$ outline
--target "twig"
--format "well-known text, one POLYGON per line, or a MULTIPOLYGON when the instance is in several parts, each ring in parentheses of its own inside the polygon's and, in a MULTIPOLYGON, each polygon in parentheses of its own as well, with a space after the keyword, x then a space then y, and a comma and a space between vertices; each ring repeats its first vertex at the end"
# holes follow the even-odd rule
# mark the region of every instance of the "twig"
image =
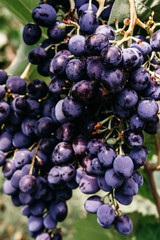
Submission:
POLYGON ((154 178, 153 173, 150 169, 150 163, 147 161, 145 165, 145 171, 148 177, 149 181, 152 191, 153 195, 156 205, 159 216, 160 219, 160 200, 157 190, 154 178))

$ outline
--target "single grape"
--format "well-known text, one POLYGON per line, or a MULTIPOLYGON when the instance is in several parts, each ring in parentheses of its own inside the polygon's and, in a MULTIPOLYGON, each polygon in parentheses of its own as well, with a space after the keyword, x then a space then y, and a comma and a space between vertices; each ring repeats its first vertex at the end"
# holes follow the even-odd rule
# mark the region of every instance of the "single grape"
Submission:
POLYGON ((85 153, 87 146, 88 141, 87 140, 85 136, 83 135, 79 135, 75 137, 72 142, 72 147, 75 153, 79 155, 81 155, 85 154, 85 153))
POLYGON ((101 52, 101 57, 104 65, 107 67, 112 66, 110 67, 115 67, 119 65, 121 63, 122 59, 122 53, 120 48, 116 46, 108 46, 104 48, 103 49, 101 52))
POLYGON ((124 194, 120 191, 118 190, 120 189, 116 189, 115 192, 115 197, 118 202, 124 205, 129 205, 133 200, 133 196, 129 196, 124 194))
POLYGON ((104 174, 106 169, 104 167, 101 163, 98 158, 93 158, 95 159, 92 159, 91 163, 91 167, 94 174, 99 175, 103 175, 104 174))
POLYGON ((52 229, 56 228, 57 224, 58 223, 54 220, 52 218, 50 214, 48 214, 44 217, 43 224, 46 229, 52 229))
POLYGON ((46 206, 44 202, 45 201, 39 200, 37 201, 33 202, 35 203, 30 204, 30 211, 31 215, 35 216, 39 216, 43 214, 44 209, 45 211, 46 206))
POLYGON ((22 177, 19 183, 19 187, 22 192, 25 193, 29 193, 29 194, 33 192, 33 190, 34 192, 37 186, 37 182, 35 177, 31 175, 26 175, 22 177))
POLYGON ((61 21, 56 21, 56 23, 50 27, 48 29, 47 34, 50 40, 51 38, 55 44, 56 43, 60 42, 66 37, 67 33, 66 29, 60 29, 59 30, 58 25, 64 22, 61 21))
POLYGON ((116 188, 120 187, 123 183, 124 182, 124 178, 118 176, 115 172, 113 168, 110 168, 106 170, 105 175, 105 180, 108 186, 112 188, 116 188))
POLYGON ((37 43, 40 40, 42 32, 40 26, 39 28, 38 24, 34 23, 30 23, 26 24, 23 30, 23 38, 24 42, 28 45, 32 45, 37 43))
POLYGON ((123 214, 121 216, 117 216, 115 219, 115 224, 114 222, 116 230, 121 234, 125 235, 129 235, 132 231, 133 227, 133 225, 132 221, 127 215, 123 214))
POLYGON ((157 103, 154 99, 147 97, 149 98, 145 98, 140 101, 139 101, 137 109, 138 114, 143 120, 147 121, 151 120, 157 116, 158 110, 159 108, 157 103))
POLYGON ((61 142, 57 144, 54 149, 52 155, 52 162, 57 165, 68 162, 73 156, 73 150, 71 144, 70 144, 66 142, 61 142))
POLYGON ((114 221, 115 217, 115 212, 113 208, 109 205, 108 204, 104 204, 100 206, 97 211, 97 218, 99 223, 105 227, 107 227, 111 225, 114 221))
POLYGON ((49 209, 51 217, 52 217, 52 219, 60 222, 64 221, 64 220, 67 216, 68 212, 68 208, 65 202, 63 201, 56 201, 51 204, 49 209))
POLYGON ((93 56, 100 55, 101 51, 105 48, 108 48, 109 44, 108 38, 103 34, 99 33, 97 34, 95 34, 89 35, 87 39, 86 38, 85 46, 85 50, 87 54, 93 56))
POLYGON ((47 94, 48 93, 48 89, 47 85, 43 80, 39 79, 35 79, 33 80, 28 84, 27 89, 28 93, 30 98, 38 100, 36 99, 39 99, 44 98, 47 94))
POLYGON ((151 120, 146 122, 145 124, 144 131, 148 133, 149 134, 154 134, 158 133, 158 132, 160 128, 160 120, 158 116, 157 116, 151 120))
POLYGON ((71 93, 74 98, 79 101, 85 102, 92 99, 94 95, 94 84, 93 86, 92 82, 86 80, 82 80, 78 82, 72 87, 71 93))
POLYGON ((132 175, 134 167, 134 165, 132 159, 129 157, 124 155, 121 155, 117 156, 114 160, 113 164, 113 168, 116 174, 120 177, 124 178, 128 178, 132 175))
POLYGON ((111 167, 115 158, 116 158, 116 153, 113 148, 107 146, 103 146, 98 153, 98 158, 101 163, 104 167, 111 167))
POLYGON ((66 74, 70 81, 77 82, 83 79, 84 79, 85 75, 86 67, 85 61, 83 61, 79 59, 74 59, 70 60, 67 64, 66 69, 66 74))
POLYGON ((32 17, 35 22, 39 25, 45 27, 49 27, 53 25, 54 23, 55 25, 57 15, 55 10, 51 5, 47 4, 43 4, 39 5, 33 9, 32 13, 32 17))
POLYGON ((5 121, 8 117, 10 113, 10 109, 11 109, 9 104, 7 102, 3 101, 1 101, 0 104, 0 122, 1 122, 5 121))
POLYGON ((95 12, 91 10, 85 10, 87 11, 81 12, 81 15, 79 17, 79 23, 81 30, 84 34, 92 34, 94 32, 98 25, 98 18, 95 12))
POLYGON ((72 54, 76 56, 83 56, 83 55, 85 52, 85 37, 82 35, 75 35, 71 37, 69 41, 68 46, 69 50, 71 53, 72 54))
POLYGON ((150 44, 153 50, 156 51, 160 51, 160 42, 159 38, 160 34, 160 30, 157 30, 152 36, 150 40, 150 44))
POLYGON ((142 67, 138 68, 137 68, 132 71, 129 76, 129 82, 128 82, 130 87, 134 89, 136 91, 141 91, 147 88, 148 85, 150 81, 150 75, 147 69, 142 67))
POLYGON ((104 70, 101 75, 101 80, 104 86, 109 92, 114 93, 120 92, 124 87, 126 82, 125 76, 121 69, 116 68, 112 68, 112 69, 107 68, 105 69, 104 70))
POLYGON ((128 88, 124 88, 118 95, 117 99, 117 103, 122 107, 126 109, 130 109, 134 107, 137 104, 138 100, 138 93, 137 95, 136 91, 133 90, 128 88))
POLYGON ((135 170, 132 175, 132 176, 137 183, 139 188, 143 185, 143 177, 141 173, 140 173, 136 170, 135 170))
POLYGON ((31 215, 28 219, 28 227, 29 231, 33 232, 37 232, 40 231, 43 227, 43 217, 39 217, 41 216, 36 217, 31 215))
POLYGON ((43 61, 47 59, 47 54, 45 50, 41 47, 34 47, 36 48, 31 48, 33 49, 29 52, 28 57, 29 62, 35 65, 37 65, 41 63, 43 61))
POLYGON ((139 116, 136 112, 135 114, 130 117, 129 122, 130 129, 135 132, 141 132, 144 128, 144 122, 139 116))
POLYGON ((8 78, 7 72, 5 70, 1 69, 0 70, 0 85, 1 85, 5 84, 8 78))
POLYGON ((100 197, 96 195, 90 197, 85 201, 84 206, 85 210, 89 213, 93 214, 97 213, 98 208, 102 205, 103 205, 103 202, 102 202, 100 197))
POLYGON ((99 34, 100 33, 105 35, 108 39, 109 40, 114 40, 115 38, 115 34, 114 30, 111 26, 107 25, 103 24, 105 25, 101 25, 97 27, 94 33, 97 34, 99 34))
POLYGON ((26 84, 25 80, 24 80, 21 78, 17 76, 11 76, 13 77, 9 77, 6 82, 6 86, 7 90, 13 92, 11 93, 15 93, 23 95, 25 93, 26 89, 26 84))
POLYGON ((83 107, 82 103, 81 103, 75 99, 71 96, 66 97, 63 101, 62 106, 62 110, 66 118, 67 117, 69 119, 73 119, 78 117, 82 114, 83 110, 84 107, 83 107))
POLYGON ((143 145, 144 137, 142 132, 138 133, 134 132, 130 129, 127 129, 125 130, 123 136, 124 134, 124 139, 127 144, 132 147, 141 147, 143 145))
POLYGON ((140 147, 142 148, 134 148, 130 151, 130 155, 129 153, 131 159, 133 160, 134 164, 134 168, 137 169, 145 164, 146 160, 147 160, 147 156, 145 151, 144 148, 140 147))
POLYGON ((99 191, 99 187, 97 182, 97 178, 94 176, 84 175, 81 180, 79 186, 80 189, 83 193, 88 194, 93 194, 99 191))
POLYGON ((128 196, 132 196, 137 194, 138 192, 138 185, 134 178, 132 176, 129 178, 125 179, 122 185, 120 186, 119 191, 128 196))

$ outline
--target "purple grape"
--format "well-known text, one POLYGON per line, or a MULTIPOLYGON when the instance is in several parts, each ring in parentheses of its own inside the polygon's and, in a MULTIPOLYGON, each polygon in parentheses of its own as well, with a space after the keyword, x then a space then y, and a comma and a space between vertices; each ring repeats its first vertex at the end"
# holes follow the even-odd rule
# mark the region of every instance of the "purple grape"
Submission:
POLYGON ((85 201, 84 206, 85 210, 89 213, 93 214, 97 213, 98 208, 102 205, 103 205, 103 202, 102 202, 100 197, 96 195, 90 197, 85 201))
POLYGON ((130 155, 129 153, 131 159, 133 160, 134 164, 134 168, 137 169, 145 164, 146 160, 147 160, 147 156, 145 150, 142 148, 134 148, 130 151, 130 155))
POLYGON ((85 10, 87 11, 81 12, 81 15, 79 17, 79 23, 81 30, 84 34, 92 34, 94 32, 98 25, 98 18, 95 12, 93 11, 85 10))
POLYGON ((40 40, 42 32, 40 26, 39 28, 38 24, 34 23, 30 23, 26 24, 23 30, 23 38, 24 42, 28 45, 32 45, 36 43, 40 40))
POLYGON ((29 231, 33 232, 37 232, 41 230, 43 227, 43 218, 39 216, 37 217, 31 215, 28 219, 28 227, 29 231))
POLYGON ((123 183, 124 182, 124 178, 118 176, 115 172, 113 168, 109 168, 111 169, 107 169, 105 173, 105 180, 108 186, 112 188, 116 188, 120 187, 123 183))
POLYGON ((118 202, 124 205, 128 205, 132 202, 133 198, 133 196, 129 196, 124 194, 120 191, 118 190, 120 189, 116 189, 115 192, 115 197, 118 202))
POLYGON ((81 180, 79 186, 81 191, 86 194, 93 194, 99 191, 99 187, 97 182, 97 178, 94 176, 84 175, 81 180))
POLYGON ((37 186, 37 181, 35 177, 31 175, 26 175, 22 177, 19 183, 19 187, 22 192, 25 193, 29 193, 29 194, 35 191, 35 190, 37 186))
POLYGON ((129 157, 124 155, 121 155, 117 156, 114 160, 113 164, 113 168, 116 174, 120 177, 124 178, 128 178, 132 175, 134 167, 134 165, 132 159, 129 157))
POLYGON ((113 208, 109 205, 108 204, 104 204, 100 206, 97 211, 97 218, 99 223, 105 227, 107 227, 111 225, 114 221, 115 217, 115 212, 113 208))
POLYGON ((98 153, 98 158, 101 163, 104 167, 111 167, 113 163, 113 161, 116 157, 116 153, 113 148, 107 146, 103 146, 98 153))
POLYGON ((55 10, 51 5, 47 4, 43 4, 39 5, 33 9, 32 13, 32 17, 35 22, 39 25, 45 27, 49 27, 53 25, 54 23, 55 25, 57 15, 55 10))
POLYGON ((116 68, 112 68, 112 69, 107 68, 105 69, 104 70, 101 75, 101 79, 104 86, 109 92, 114 93, 120 92, 124 87, 126 82, 124 74, 121 69, 116 68))
POLYGON ((147 97, 149 98, 145 98, 140 101, 139 101, 137 109, 138 114, 143 120, 147 121, 151 120, 157 116, 158 110, 159 108, 157 103, 154 99, 147 97))
POLYGON ((125 235, 129 235, 132 231, 133 227, 133 224, 131 220, 127 215, 123 214, 121 216, 117 216, 115 219, 115 224, 114 222, 116 230, 121 234, 125 235))

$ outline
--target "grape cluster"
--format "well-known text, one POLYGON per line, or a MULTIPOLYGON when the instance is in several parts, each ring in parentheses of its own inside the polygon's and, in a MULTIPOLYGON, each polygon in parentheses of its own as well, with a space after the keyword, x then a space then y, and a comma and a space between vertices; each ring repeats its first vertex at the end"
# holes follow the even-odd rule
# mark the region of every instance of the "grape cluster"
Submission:
MULTIPOLYGON (((24 42, 31 46, 40 40, 43 27, 47 29, 48 38, 44 40, 30 51, 28 58, 31 64, 37 65, 37 71, 43 76, 49 76, 51 79, 48 85, 42 79, 33 79, 28 83, 22 78, 18 76, 8 76, 4 70, 0 70, 0 121, 1 125, 0 138, 0 164, 5 180, 3 188, 4 193, 11 196, 12 201, 15 206, 22 206, 22 214, 28 217, 28 227, 30 235, 38 240, 62 240, 61 231, 58 227, 58 222, 64 221, 68 212, 66 201, 72 197, 72 190, 79 188, 83 194, 94 194, 86 200, 84 205, 86 212, 97 215, 97 222, 103 228, 107 229, 114 226, 117 231, 124 235, 130 234, 133 228, 131 219, 119 210, 119 203, 126 205, 130 204, 143 183, 143 178, 138 169, 145 164, 149 150, 144 146, 144 139, 143 132, 150 134, 156 134, 159 129, 159 119, 158 114, 159 108, 157 102, 160 98, 160 87, 157 70, 151 68, 157 66, 156 58, 151 60, 156 62, 146 68, 151 56, 152 52, 160 51, 160 31, 155 32, 151 39, 150 43, 140 40, 123 49, 115 44, 110 43, 115 40, 115 32, 113 28, 101 22, 97 15, 98 7, 96 0, 91 6, 87 1, 75 1, 75 9, 71 11, 65 1, 49 0, 42 1, 32 10, 32 17, 35 23, 29 23, 24 27, 23 34, 24 42), (64 19, 57 20, 57 12, 60 3, 65 15, 64 19), (94 195, 100 190, 105 191, 105 196, 94 195), (156 73, 155 77, 151 77, 151 71, 156 73)), ((102 19, 108 20, 113 2, 107 3, 111 5, 103 11, 101 15, 102 19)))

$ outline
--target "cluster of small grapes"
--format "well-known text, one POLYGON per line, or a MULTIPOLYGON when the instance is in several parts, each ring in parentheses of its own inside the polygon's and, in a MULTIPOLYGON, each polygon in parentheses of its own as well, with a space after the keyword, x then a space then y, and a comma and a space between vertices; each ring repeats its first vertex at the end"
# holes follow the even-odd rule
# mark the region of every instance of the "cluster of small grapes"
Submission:
POLYGON ((116 45, 115 34, 113 28, 101 22, 97 15, 99 8, 90 1, 75 1, 75 9, 71 10, 67 8, 67 4, 62 1, 47 0, 42 2, 32 11, 32 16, 35 23, 29 23, 24 27, 23 38, 26 44, 33 45, 41 39, 41 27, 47 27, 48 38, 43 41, 40 46, 32 48, 28 57, 30 63, 37 65, 37 71, 44 76, 50 76, 51 80, 48 86, 42 79, 34 79, 28 85, 22 77, 14 76, 8 76, 5 71, 0 70, 0 121, 1 125, 0 142, 0 164, 5 179, 3 190, 5 194, 10 195, 15 206, 22 206, 22 214, 28 217, 28 228, 31 236, 39 240, 62 240, 60 229, 56 227, 58 222, 62 222, 66 217, 68 212, 66 203, 72 196, 72 190, 78 188, 85 194, 96 194, 100 189, 107 193, 104 197, 94 195, 88 198, 85 203, 86 212, 97 214, 97 220, 100 226, 107 229, 114 225, 118 232, 125 235, 130 234, 133 228, 131 219, 120 211, 119 204, 129 205, 143 183, 143 176, 136 170, 146 163, 146 155, 149 150, 143 146, 144 139, 143 132, 154 134, 159 131, 158 105, 156 101, 160 100, 160 89, 158 68, 158 64, 152 53, 160 51, 160 31, 155 32, 151 39, 150 44, 144 40, 139 40, 124 49, 116 45), (65 13, 63 21, 57 20, 56 6, 61 1, 61 7, 65 13))

